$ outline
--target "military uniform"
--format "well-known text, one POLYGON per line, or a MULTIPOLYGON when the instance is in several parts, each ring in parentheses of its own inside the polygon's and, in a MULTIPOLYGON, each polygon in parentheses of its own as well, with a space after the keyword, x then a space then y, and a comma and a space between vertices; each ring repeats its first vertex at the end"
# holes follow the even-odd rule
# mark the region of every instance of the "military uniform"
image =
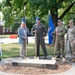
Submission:
POLYGON ((39 46, 41 43, 42 50, 43 48, 44 56, 47 56, 46 48, 44 38, 42 37, 45 37, 47 32, 47 31, 44 24, 40 23, 40 25, 34 24, 31 30, 32 32, 36 30, 38 32, 35 33, 36 37, 35 35, 36 41, 36 46, 37 54, 35 55, 39 56, 39 46))
POLYGON ((56 46, 57 54, 60 55, 60 48, 62 48, 62 56, 65 57, 64 44, 64 36, 66 32, 66 28, 65 30, 64 26, 60 25, 62 26, 57 26, 54 32, 55 36, 55 42, 56 46), (55 34, 58 33, 58 35, 55 34))
POLYGON ((75 40, 75 26, 71 27, 68 29, 68 38, 70 46, 71 52, 72 55, 75 56, 75 44, 73 43, 75 40))

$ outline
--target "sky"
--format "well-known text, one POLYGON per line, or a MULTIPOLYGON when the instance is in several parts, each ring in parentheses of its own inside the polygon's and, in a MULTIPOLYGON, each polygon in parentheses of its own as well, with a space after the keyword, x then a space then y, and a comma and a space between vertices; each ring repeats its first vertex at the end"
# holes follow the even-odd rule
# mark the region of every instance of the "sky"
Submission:
POLYGON ((1 0, 0 0, 1 3, 3 1, 1 0))

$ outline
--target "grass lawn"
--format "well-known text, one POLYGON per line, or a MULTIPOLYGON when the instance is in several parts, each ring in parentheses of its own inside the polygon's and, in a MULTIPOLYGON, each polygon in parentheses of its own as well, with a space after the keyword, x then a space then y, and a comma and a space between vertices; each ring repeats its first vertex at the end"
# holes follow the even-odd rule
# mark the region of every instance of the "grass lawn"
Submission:
POLYGON ((10 35, 18 35, 16 34, 9 34, 7 35, 3 34, 5 35, 0 35, 0 38, 10 38, 10 35))
POLYGON ((0 38, 9 38, 11 36, 9 35, 0 35, 0 38))
MULTIPOLYGON (((19 55, 20 49, 20 45, 17 43, 14 43, 10 44, 4 44, 0 45, 2 46, 2 58, 7 58, 14 57, 18 57, 19 55)), ((28 55, 26 56, 35 56, 35 52, 36 52, 35 48, 35 44, 33 42, 31 45, 31 43, 27 45, 27 53, 28 55)), ((50 47, 46 45, 48 55, 53 55, 54 51, 54 46, 50 46, 50 47)), ((40 46, 40 54, 42 57, 43 53, 42 48, 40 46)))

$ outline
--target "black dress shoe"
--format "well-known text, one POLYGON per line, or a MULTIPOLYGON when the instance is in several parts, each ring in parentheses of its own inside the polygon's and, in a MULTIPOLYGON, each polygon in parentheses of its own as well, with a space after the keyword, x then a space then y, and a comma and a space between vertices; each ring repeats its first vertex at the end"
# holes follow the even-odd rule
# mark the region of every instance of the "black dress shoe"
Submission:
POLYGON ((69 60, 71 63, 75 62, 75 59, 73 58, 69 60))
POLYGON ((59 54, 56 58, 61 58, 59 54))
POLYGON ((47 59, 47 56, 44 56, 43 59, 47 59))
POLYGON ((21 59, 25 59, 25 57, 21 57, 21 59))

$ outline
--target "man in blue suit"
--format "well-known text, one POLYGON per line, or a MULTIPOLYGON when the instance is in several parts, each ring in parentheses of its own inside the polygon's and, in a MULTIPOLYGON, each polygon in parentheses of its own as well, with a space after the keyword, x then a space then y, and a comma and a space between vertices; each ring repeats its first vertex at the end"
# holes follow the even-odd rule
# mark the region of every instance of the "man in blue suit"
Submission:
POLYGON ((24 23, 23 21, 20 28, 18 28, 18 31, 19 40, 20 48, 20 56, 23 60, 25 58, 26 54, 26 46, 27 34, 27 30, 25 29, 26 25, 25 21, 24 23))

